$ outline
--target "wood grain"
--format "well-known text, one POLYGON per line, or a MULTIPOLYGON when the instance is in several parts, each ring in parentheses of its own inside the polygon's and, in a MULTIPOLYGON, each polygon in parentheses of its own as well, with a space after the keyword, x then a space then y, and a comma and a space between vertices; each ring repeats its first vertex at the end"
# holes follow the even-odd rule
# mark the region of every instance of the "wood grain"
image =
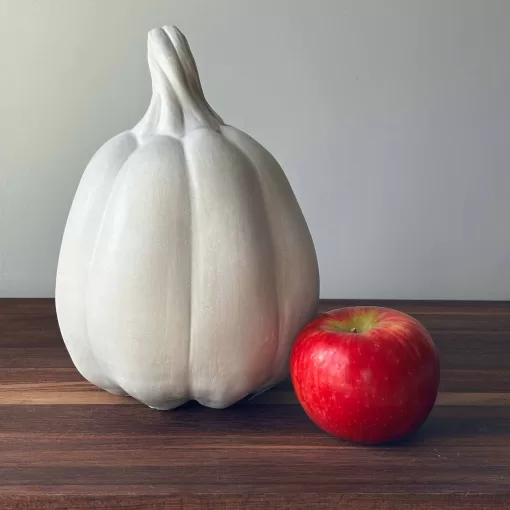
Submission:
MULTIPOLYGON (((0 508, 169 508, 216 508, 369 509, 510 508, 510 303, 472 302, 367 302, 399 309, 416 316, 431 332, 440 352, 442 368, 440 395, 431 416, 419 432, 398 444, 364 448, 322 434, 307 418, 295 398, 289 380, 261 395, 222 411, 210 410, 192 402, 175 411, 161 412, 148 409, 132 399, 110 395, 88 384, 74 369, 60 337, 52 300, 0 300, 0 508)), ((354 301, 328 301, 321 304, 321 311, 361 303, 354 301)))

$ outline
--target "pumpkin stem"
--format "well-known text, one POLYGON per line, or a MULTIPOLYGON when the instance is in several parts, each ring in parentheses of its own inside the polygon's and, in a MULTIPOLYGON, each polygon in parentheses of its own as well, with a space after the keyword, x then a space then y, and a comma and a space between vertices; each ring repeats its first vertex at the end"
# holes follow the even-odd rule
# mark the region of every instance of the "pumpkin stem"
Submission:
POLYGON ((166 26, 150 30, 148 37, 148 60, 152 81, 153 93, 148 111, 144 117, 134 129, 137 134, 142 135, 146 132, 166 132, 174 136, 182 136, 188 132, 199 127, 207 127, 211 129, 218 130, 223 121, 212 109, 205 99, 200 82, 197 67, 185 36, 175 26, 166 26))

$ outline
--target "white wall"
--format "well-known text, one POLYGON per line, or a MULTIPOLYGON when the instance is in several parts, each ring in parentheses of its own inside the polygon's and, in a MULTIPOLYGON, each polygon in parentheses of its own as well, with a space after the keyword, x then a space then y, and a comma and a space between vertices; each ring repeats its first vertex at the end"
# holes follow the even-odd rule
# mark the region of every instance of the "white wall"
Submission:
POLYGON ((510 0, 0 0, 0 296, 52 296, 59 245, 68 209, 84 167, 96 149, 111 136, 133 125, 146 109, 151 91, 145 56, 146 33, 152 27, 175 23, 186 35, 195 54, 208 100, 227 122, 250 133, 275 155, 286 171, 307 218, 319 254, 323 297, 510 299, 510 0))

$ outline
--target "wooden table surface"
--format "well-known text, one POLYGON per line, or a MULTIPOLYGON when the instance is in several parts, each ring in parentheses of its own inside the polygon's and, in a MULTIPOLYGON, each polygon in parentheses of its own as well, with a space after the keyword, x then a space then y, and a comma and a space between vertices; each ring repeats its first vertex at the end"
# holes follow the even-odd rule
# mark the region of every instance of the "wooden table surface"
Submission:
MULTIPOLYGON (((421 431, 404 442, 390 446, 362 447, 337 440, 321 432, 311 423, 297 403, 288 382, 252 400, 220 411, 189 404, 175 411, 159 412, 145 407, 131 399, 110 395, 85 382, 73 367, 59 333, 52 300, 4 300, 0 300, 0 508, 222 508, 363 509, 510 508, 510 303, 378 302, 411 313, 429 329, 440 352, 442 371, 441 391, 435 408, 421 431)), ((334 301, 322 303, 323 310, 353 303, 334 301)))

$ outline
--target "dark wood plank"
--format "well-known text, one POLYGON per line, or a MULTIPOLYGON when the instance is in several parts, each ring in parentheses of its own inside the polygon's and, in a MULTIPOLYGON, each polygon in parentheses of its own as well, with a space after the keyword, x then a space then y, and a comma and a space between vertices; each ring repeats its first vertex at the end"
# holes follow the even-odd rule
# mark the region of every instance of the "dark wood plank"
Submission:
POLYGON ((157 495, 145 495, 148 486, 134 486, 127 489, 115 485, 111 486, 64 487, 60 494, 51 495, 52 486, 39 486, 33 488, 28 495, 0 495, 3 510, 26 508, 34 508, 52 510, 84 509, 99 508, 103 509, 188 510, 212 509, 231 510, 237 509, 250 510, 328 510, 341 508, 343 510, 437 510, 444 509, 453 510, 478 509, 508 509, 506 495, 474 494, 468 491, 464 494, 429 494, 425 497, 420 494, 394 494, 383 496, 376 494, 362 494, 350 493, 346 494, 330 493, 320 487, 316 493, 303 492, 301 487, 291 486, 279 486, 280 491, 275 493, 260 491, 260 487, 242 487, 243 491, 235 492, 212 486, 204 486, 204 493, 196 494, 189 490, 189 486, 175 486, 169 491, 153 485, 149 491, 157 495))
POLYGON ((444 369, 497 370, 510 370, 510 356, 507 355, 510 347, 510 333, 505 332, 483 333, 477 332, 460 334, 455 332, 432 332, 432 337, 439 351, 440 356, 441 366, 444 369))
POLYGON ((485 392, 489 393, 498 392, 506 393, 510 392, 510 370, 499 370, 495 369, 489 370, 468 369, 463 366, 459 369, 442 369, 441 374, 440 392, 455 392, 459 393, 470 392, 485 392))
MULTIPOLYGON (((99 455, 104 445, 103 440, 125 441, 140 445, 147 441, 150 447, 159 444, 171 446, 194 445, 219 445, 258 446, 279 444, 283 446, 335 446, 360 448, 324 434, 307 418, 299 405, 256 405, 252 402, 238 405, 222 411, 207 409, 195 404, 190 404, 171 412, 157 412, 140 405, 61 405, 57 407, 49 405, 0 406, 0 436, 6 441, 17 441, 33 439, 41 440, 48 439, 48 446, 70 437, 83 441, 97 441, 99 455), (54 418, 58 408, 58 421, 54 418), (155 439, 155 443, 150 443, 149 438, 155 439)), ((413 437, 408 439, 405 444, 427 449, 441 445, 453 448, 500 445, 505 448, 510 447, 510 406, 437 406, 421 430, 413 437)), ((1 442, 0 451, 8 444, 1 442)))
POLYGON ((510 332, 510 302, 443 302, 397 301, 393 300, 381 301, 369 300, 365 301, 353 300, 323 300, 319 308, 321 313, 345 306, 357 306, 364 305, 385 306, 403 311, 411 315, 421 322, 429 331, 453 331, 457 333, 466 332, 471 333, 475 331, 486 332, 510 332))
POLYGON ((431 314, 436 316, 457 314, 465 316, 480 315, 510 315, 510 301, 453 301, 437 300, 433 301, 415 300, 380 300, 368 299, 364 300, 360 299, 322 299, 319 306, 319 311, 323 312, 334 309, 349 306, 380 306, 398 309, 410 314, 416 313, 425 314, 431 314))
POLYGON ((510 302, 329 301, 321 303, 321 310, 351 305, 372 304, 400 309, 417 317, 431 332, 440 353, 442 369, 441 392, 431 415, 419 433, 397 444, 368 448, 337 440, 323 433, 309 421, 296 400, 289 380, 265 394, 222 411, 211 410, 192 403, 172 412, 155 412, 129 398, 113 396, 91 386, 74 369, 60 336, 52 300, 0 300, 0 508, 360 508, 403 509, 510 508, 510 302))
POLYGON ((53 347, 43 347, 31 349, 24 349, 21 342, 16 348, 6 347, 4 348, 0 347, 1 351, 0 362, 0 369, 11 368, 23 368, 27 369, 36 368, 73 368, 73 364, 63 344, 53 347))
MULTIPOLYGON (((50 368, 0 368, 0 385, 6 386, 7 385, 33 385, 35 389, 36 385, 67 383, 83 383, 85 380, 74 367, 64 368, 50 368)), ((3 352, 0 347, 0 353, 3 352)))
MULTIPOLYGON (((453 483, 458 491, 468 492, 474 489, 475 493, 510 494, 510 467, 500 458, 489 464, 482 450, 477 456, 474 451, 468 461, 478 464, 476 468, 470 469, 463 468, 461 462, 452 462, 453 457, 439 456, 433 453, 424 454, 419 458, 408 457, 407 462, 420 462, 424 467, 420 469, 411 469, 401 461, 401 453, 378 458, 362 449, 353 454, 336 450, 318 448, 312 452, 283 450, 270 456, 258 450, 246 448, 234 452, 226 449, 182 452, 172 450, 155 465, 133 465, 134 460, 146 455, 143 450, 132 452, 120 466, 106 467, 101 463, 87 466, 72 464, 57 466, 0 468, 0 476, 4 487, 13 486, 23 492, 23 485, 50 485, 56 481, 61 485, 81 483, 92 485, 110 485, 114 479, 116 485, 179 485, 196 486, 200 484, 237 486, 250 485, 260 486, 272 492, 271 487, 277 480, 286 487, 294 486, 294 490, 319 483, 323 492, 338 493, 349 493, 354 487, 362 493, 385 493, 389 490, 393 493, 449 493, 453 483), (352 469, 353 465, 364 466, 364 477, 361 483, 359 475, 352 469), (171 454, 172 462, 167 460, 171 454), (453 470, 457 470, 455 475, 451 474, 453 470)), ((104 461, 109 457, 107 450, 104 454, 104 461)), ((496 451, 490 450, 491 456, 496 451)))
POLYGON ((479 315, 463 316, 459 314, 444 314, 440 315, 424 314, 417 312, 410 314, 421 322, 433 335, 437 332, 451 332, 458 334, 479 332, 480 334, 493 333, 506 333, 510 332, 510 316, 504 315, 479 315))

